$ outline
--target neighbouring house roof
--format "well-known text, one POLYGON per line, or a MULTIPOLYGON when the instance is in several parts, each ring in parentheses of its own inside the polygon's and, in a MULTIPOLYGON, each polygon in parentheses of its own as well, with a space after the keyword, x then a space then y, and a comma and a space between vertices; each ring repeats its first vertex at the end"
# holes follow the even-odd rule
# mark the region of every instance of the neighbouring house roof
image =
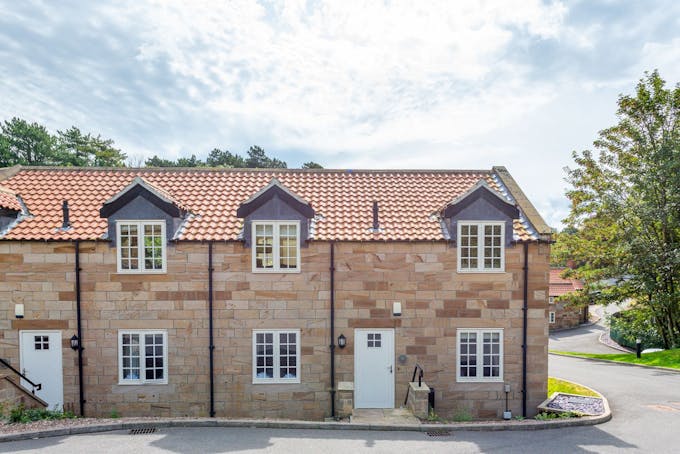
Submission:
POLYGON ((7 240, 92 240, 105 238, 107 220, 100 217, 100 209, 140 177, 148 187, 192 213, 185 224, 177 240, 219 241, 237 241, 243 227, 243 219, 237 218, 237 209, 264 191, 273 178, 295 197, 308 204, 314 211, 314 240, 367 241, 430 241, 445 240, 440 220, 434 214, 482 180, 509 202, 519 206, 520 218, 513 221, 515 240, 534 241, 549 233, 536 228, 545 224, 521 191, 511 189, 517 186, 503 167, 495 167, 491 170, 290 170, 282 169, 84 168, 14 167, 0 170, 2 185, 20 196, 33 216, 22 220, 1 238, 7 240), (69 200, 71 229, 58 230, 62 223, 62 200, 69 200), (374 200, 379 202, 381 232, 372 232, 374 200))
POLYGON ((560 277, 565 268, 553 268, 550 270, 549 289, 549 296, 559 296, 583 288, 582 282, 576 279, 567 279, 560 277))

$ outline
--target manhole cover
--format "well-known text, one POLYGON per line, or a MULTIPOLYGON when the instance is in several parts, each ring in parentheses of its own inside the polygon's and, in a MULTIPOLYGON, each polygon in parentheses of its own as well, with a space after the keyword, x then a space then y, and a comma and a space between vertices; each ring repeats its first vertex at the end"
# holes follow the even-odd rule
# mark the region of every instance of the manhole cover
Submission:
POLYGON ((430 437, 446 437, 451 435, 451 432, 448 430, 430 430, 432 431, 427 431, 426 434, 430 437))
POLYGON ((129 434, 132 435, 150 434, 155 433, 156 429, 155 427, 150 427, 152 428, 142 428, 130 429, 129 434))

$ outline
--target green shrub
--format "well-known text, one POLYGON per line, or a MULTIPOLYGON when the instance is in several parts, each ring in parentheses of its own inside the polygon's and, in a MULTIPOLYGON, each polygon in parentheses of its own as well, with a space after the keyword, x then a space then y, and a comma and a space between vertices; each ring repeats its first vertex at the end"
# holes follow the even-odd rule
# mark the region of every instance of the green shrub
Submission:
POLYGON ((652 320, 653 316, 649 308, 640 306, 633 306, 632 308, 612 315, 609 320, 610 324, 610 335, 613 340, 624 346, 631 348, 636 348, 636 339, 641 339, 643 348, 664 348, 663 339, 656 330, 652 320))
POLYGON ((22 403, 10 410, 9 421, 11 423, 27 423, 40 420, 49 420, 72 419, 76 417, 74 413, 69 411, 65 412, 56 409, 52 410, 39 408, 34 408, 26 409, 24 404, 22 403))
POLYGON ((472 417, 471 413, 469 409, 464 407, 463 407, 456 409, 453 415, 453 420, 456 422, 464 422, 471 421, 472 417))

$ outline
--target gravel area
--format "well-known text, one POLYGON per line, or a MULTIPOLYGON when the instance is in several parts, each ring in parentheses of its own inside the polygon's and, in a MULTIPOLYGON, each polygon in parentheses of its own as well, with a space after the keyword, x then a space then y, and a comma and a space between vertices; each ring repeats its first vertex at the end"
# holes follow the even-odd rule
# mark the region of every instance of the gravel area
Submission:
POLYGON ((564 411, 577 412, 589 415, 599 415, 604 413, 604 408, 603 399, 596 397, 577 396, 566 394, 559 394, 546 405, 547 408, 564 411))

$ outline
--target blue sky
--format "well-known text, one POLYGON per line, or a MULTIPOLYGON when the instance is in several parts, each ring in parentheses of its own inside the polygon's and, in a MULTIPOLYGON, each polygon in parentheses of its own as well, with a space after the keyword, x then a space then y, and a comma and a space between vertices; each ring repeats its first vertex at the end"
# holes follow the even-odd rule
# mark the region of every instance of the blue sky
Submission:
POLYGON ((490 1, 486 2, 422 1, 331 1, 111 1, 0 1, 0 120, 16 116, 46 125, 52 132, 74 126, 113 139, 135 164, 154 154, 172 158, 195 154, 203 159, 214 146, 243 154, 254 143, 294 167, 313 159, 328 168, 433 168, 488 169, 494 165, 506 166, 550 224, 557 227, 568 211, 564 167, 571 164, 571 151, 589 148, 598 131, 614 124, 617 95, 630 92, 646 70, 657 69, 671 85, 680 81, 680 1, 490 1))

